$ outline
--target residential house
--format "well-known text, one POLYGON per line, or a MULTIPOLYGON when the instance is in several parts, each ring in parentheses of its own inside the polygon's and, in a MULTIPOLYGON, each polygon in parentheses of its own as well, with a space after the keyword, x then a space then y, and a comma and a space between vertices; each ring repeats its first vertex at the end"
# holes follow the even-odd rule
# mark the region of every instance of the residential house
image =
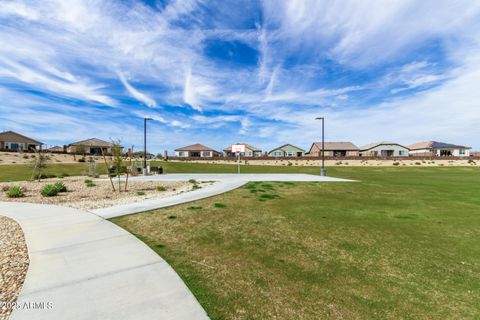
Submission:
POLYGON ((102 150, 104 154, 112 154, 112 149, 113 143, 108 142, 100 139, 93 138, 88 139, 72 143, 66 146, 67 153, 78 154, 102 155, 102 150))
POLYGON ((272 150, 268 152, 268 156, 271 157, 301 157, 305 154, 305 150, 302 149, 297 147, 290 144, 286 144, 272 150))
POLYGON ((359 155, 366 157, 407 157, 409 154, 409 148, 393 142, 383 141, 384 142, 371 143, 360 147, 359 155))
MULTIPOLYGON (((351 142, 324 142, 324 151, 326 157, 352 157, 359 156, 359 148, 351 142)), ((309 156, 315 156, 317 157, 322 155, 322 142, 314 142, 311 147, 309 151, 306 155, 309 156)))
POLYGON ((11 151, 33 151, 41 148, 43 143, 15 132, 11 131, 6 131, 4 132, 0 132, 0 150, 11 151))
POLYGON ((195 144, 193 145, 192 145, 176 149, 175 150, 175 155, 178 157, 184 158, 199 157, 207 157, 205 158, 218 157, 223 155, 219 152, 209 147, 205 146, 201 144, 195 144))
POLYGON ((407 146, 410 150, 410 155, 417 156, 451 156, 466 157, 470 156, 470 151, 471 147, 460 145, 450 144, 441 142, 433 141, 424 141, 426 142, 421 142, 407 146))
MULTIPOLYGON (((239 154, 243 157, 261 157, 262 155, 262 150, 248 144, 245 144, 245 145, 246 152, 239 154)), ((234 157, 237 155, 233 152, 232 151, 232 147, 230 146, 228 147, 223 150, 225 158, 226 157, 234 157)), ((239 144, 243 144, 245 143, 237 143, 239 144)))

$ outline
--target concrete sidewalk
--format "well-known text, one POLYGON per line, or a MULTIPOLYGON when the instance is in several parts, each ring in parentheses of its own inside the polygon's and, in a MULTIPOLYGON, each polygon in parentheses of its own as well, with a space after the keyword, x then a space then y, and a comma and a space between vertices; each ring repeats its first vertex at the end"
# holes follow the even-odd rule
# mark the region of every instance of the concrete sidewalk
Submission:
POLYGON ((139 176, 131 178, 131 180, 150 181, 184 181, 192 179, 199 181, 218 181, 212 186, 176 195, 171 197, 165 198, 146 200, 141 202, 119 205, 110 207, 91 210, 91 212, 106 219, 131 214, 162 208, 202 199, 230 191, 239 187, 248 182, 259 181, 266 181, 313 182, 346 182, 351 180, 313 175, 305 174, 168 174, 164 175, 139 176))
POLYGON ((30 303, 30 308, 15 309, 11 315, 11 320, 24 319, 46 319, 50 320, 89 319, 208 319, 207 315, 196 299, 180 278, 168 264, 145 244, 129 233, 117 226, 95 215, 75 209, 56 206, 9 202, 0 202, 0 214, 13 218, 20 224, 24 232, 30 257, 30 266, 17 303, 21 305, 30 303), (39 309, 33 308, 31 303, 43 303, 52 308, 39 309))

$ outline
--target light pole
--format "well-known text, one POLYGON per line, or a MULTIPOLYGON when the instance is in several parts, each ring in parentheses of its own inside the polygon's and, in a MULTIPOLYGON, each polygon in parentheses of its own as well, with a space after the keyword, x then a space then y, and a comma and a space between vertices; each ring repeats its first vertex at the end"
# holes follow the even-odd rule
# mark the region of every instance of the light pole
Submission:
POLYGON ((324 141, 324 117, 318 117, 314 119, 317 120, 321 120, 322 122, 322 161, 321 176, 326 176, 325 164, 324 141))
POLYGON ((150 118, 144 118, 144 162, 143 171, 144 175, 147 175, 147 158, 146 160, 147 152, 147 148, 146 143, 147 145, 146 131, 147 121, 152 120, 154 119, 150 118))

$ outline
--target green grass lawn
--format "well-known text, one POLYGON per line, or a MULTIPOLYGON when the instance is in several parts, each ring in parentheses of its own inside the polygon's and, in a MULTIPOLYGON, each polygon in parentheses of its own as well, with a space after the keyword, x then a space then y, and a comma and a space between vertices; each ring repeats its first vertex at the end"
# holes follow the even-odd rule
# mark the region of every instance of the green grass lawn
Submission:
MULTIPOLYGON (((192 203, 111 220, 136 235, 170 263, 183 279, 213 319, 372 319, 445 319, 449 318, 466 319, 480 318, 480 203, 480 170, 475 168, 353 168, 330 168, 330 175, 357 179, 361 182, 343 183, 252 183, 228 193, 192 203)), ((313 168, 294 168, 306 172, 313 168)), ((281 171, 293 168, 276 168, 281 171)))

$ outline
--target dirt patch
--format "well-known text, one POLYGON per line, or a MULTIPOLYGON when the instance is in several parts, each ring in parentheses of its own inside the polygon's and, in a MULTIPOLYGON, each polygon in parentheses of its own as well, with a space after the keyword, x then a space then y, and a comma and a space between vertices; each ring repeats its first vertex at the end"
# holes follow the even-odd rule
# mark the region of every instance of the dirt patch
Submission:
POLYGON ((19 224, 12 219, 0 215, 0 302, 2 302, 0 309, 0 320, 8 319, 12 309, 12 304, 16 301, 24 282, 29 264, 29 258, 26 244, 23 232, 19 224))
MULTIPOLYGON (((324 164, 328 167, 357 166, 363 167, 394 166, 476 166, 480 166, 480 160, 472 160, 467 157, 464 159, 451 159, 417 160, 406 157, 405 159, 386 160, 374 159, 366 159, 362 160, 354 159, 332 160, 326 160, 324 164)), ((276 159, 242 160, 240 165, 254 165, 277 166, 321 166, 322 161, 317 159, 310 159, 307 157, 296 159, 276 159)), ((216 164, 226 164, 237 165, 236 161, 228 160, 189 160, 188 162, 216 164)), ((172 161, 180 161, 178 160, 169 160, 172 161)))
MULTIPOLYGON (((181 193, 193 190, 194 185, 187 181, 170 182, 170 181, 161 182, 143 181, 129 181, 127 191, 118 192, 118 184, 115 184, 116 192, 112 192, 112 188, 109 179, 93 179, 86 177, 70 177, 62 179, 47 179, 39 181, 24 181, 4 183, 0 183, 0 201, 9 201, 61 205, 69 207, 87 210, 108 207, 121 204, 139 202, 148 199, 152 199, 168 197, 181 193), (43 197, 40 192, 43 187, 48 184, 52 184, 58 181, 62 181, 67 188, 67 192, 60 193, 56 196, 50 197, 43 197), (24 197, 16 198, 9 198, 3 190, 11 186, 18 186, 24 189, 24 197), (93 186, 88 187, 84 180, 90 179, 93 186)), ((206 183, 199 183, 198 187, 208 187, 212 182, 206 183)))

